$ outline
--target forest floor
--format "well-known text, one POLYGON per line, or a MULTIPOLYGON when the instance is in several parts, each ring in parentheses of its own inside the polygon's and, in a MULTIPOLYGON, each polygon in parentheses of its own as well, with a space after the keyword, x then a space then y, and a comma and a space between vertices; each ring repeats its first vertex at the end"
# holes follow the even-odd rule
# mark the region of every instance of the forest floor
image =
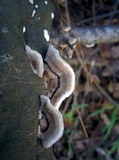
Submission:
POLYGON ((60 109, 61 113, 63 114, 64 120, 65 129, 64 133, 62 137, 53 147, 55 155, 58 160, 119 160, 119 42, 113 43, 106 43, 94 44, 93 47, 88 48, 89 46, 81 44, 74 39, 70 37, 67 42, 64 32, 71 32, 70 28, 90 26, 116 25, 119 24, 119 13, 115 12, 119 10, 119 0, 91 0, 93 1, 85 0, 58 0, 59 5, 61 13, 61 17, 57 8, 55 14, 53 21, 51 33, 51 41, 54 46, 59 50, 62 57, 71 65, 75 72, 76 76, 76 85, 74 93, 68 98, 64 101, 60 109), (60 39, 62 34, 63 39, 60 39))

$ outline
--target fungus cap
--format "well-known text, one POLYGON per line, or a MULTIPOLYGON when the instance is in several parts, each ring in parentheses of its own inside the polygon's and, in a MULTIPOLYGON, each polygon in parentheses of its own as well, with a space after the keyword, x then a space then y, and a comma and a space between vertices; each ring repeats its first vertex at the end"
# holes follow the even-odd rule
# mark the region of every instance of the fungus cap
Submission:
POLYGON ((53 47, 54 46, 49 46, 47 51, 46 56, 44 60, 44 72, 43 76, 45 80, 46 85, 48 92, 47 94, 49 98, 50 99, 53 106, 57 108, 55 109, 59 109, 59 108, 61 104, 64 99, 71 95, 74 90, 75 86, 75 76, 74 72, 72 68, 68 63, 63 60, 59 54, 58 50, 53 47))
POLYGON ((49 98, 47 96, 41 95, 40 98, 41 102, 41 106, 39 110, 39 116, 38 114, 39 119, 38 136, 41 140, 43 145, 45 148, 49 148, 51 146, 57 141, 60 139, 63 134, 64 129, 64 125, 62 116, 60 112, 51 104, 49 98))
POLYGON ((38 75, 40 77, 44 76, 43 75, 44 68, 43 67, 43 61, 42 57, 40 53, 36 51, 31 49, 27 44, 25 48, 26 52, 26 53, 30 62, 30 65, 34 73, 38 75))

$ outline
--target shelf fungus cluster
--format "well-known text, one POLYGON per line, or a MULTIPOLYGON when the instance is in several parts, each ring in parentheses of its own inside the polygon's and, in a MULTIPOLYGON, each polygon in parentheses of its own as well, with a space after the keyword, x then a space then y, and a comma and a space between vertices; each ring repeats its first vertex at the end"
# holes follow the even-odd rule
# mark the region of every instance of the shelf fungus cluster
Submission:
POLYGON ((51 146, 57 141, 59 140, 63 133, 64 127, 63 119, 61 113, 59 112, 59 108, 61 104, 64 99, 71 95, 75 87, 75 75, 73 70, 69 64, 67 63, 61 58, 57 49, 50 45, 48 48, 45 59, 43 60, 39 52, 33 50, 28 46, 26 46, 26 52, 32 69, 34 73, 38 75, 39 77, 43 77, 45 82, 45 85, 47 89, 47 94, 45 95, 41 95, 40 98, 40 103, 38 119, 38 136, 42 141, 43 146, 47 148, 51 146))

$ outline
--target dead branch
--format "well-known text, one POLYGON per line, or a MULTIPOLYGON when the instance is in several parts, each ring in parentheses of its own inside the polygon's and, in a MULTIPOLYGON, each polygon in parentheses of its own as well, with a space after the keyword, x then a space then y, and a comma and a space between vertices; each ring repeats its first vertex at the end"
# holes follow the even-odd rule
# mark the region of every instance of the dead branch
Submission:
POLYGON ((53 33, 52 31, 52 34, 50 42, 52 44, 56 47, 59 45, 57 44, 62 44, 62 42, 69 43, 69 42, 72 38, 75 39, 77 38, 77 41, 80 42, 80 43, 85 45, 90 44, 107 43, 119 42, 119 25, 111 25, 107 26, 98 26, 92 27, 94 26, 82 27, 78 27, 71 29, 71 31, 63 33, 63 34, 58 33, 58 32, 56 29, 53 33))
POLYGON ((85 44, 91 44, 104 43, 115 42, 119 41, 119 25, 111 25, 107 26, 98 26, 92 27, 94 26, 86 27, 80 27, 72 29, 73 32, 77 38, 80 43, 85 44))

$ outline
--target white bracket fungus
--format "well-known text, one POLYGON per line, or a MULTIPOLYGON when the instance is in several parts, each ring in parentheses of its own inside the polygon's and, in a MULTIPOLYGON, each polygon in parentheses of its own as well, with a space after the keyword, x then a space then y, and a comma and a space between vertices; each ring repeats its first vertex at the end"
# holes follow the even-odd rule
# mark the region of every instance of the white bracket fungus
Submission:
POLYGON ((59 108, 61 104, 64 99, 71 95, 74 90, 75 86, 75 75, 73 70, 70 65, 63 60, 60 56, 58 50, 53 47, 54 46, 49 46, 47 51, 46 56, 44 60, 44 72, 43 76, 45 80, 48 91, 48 93, 47 95, 51 101, 51 104, 57 108, 55 109, 59 109, 59 108))
POLYGON ((39 121, 38 132, 38 136, 41 140, 44 147, 47 148, 51 146, 57 141, 60 139, 63 134, 64 129, 64 125, 62 116, 60 112, 56 109, 55 108, 50 102, 49 98, 46 96, 42 95, 40 96, 41 106, 39 112, 39 119, 38 123, 39 121))
POLYGON ((38 75, 40 77, 42 77, 44 69, 43 68, 43 61, 42 57, 40 53, 36 51, 31 49, 30 47, 26 45, 25 50, 26 48, 26 53, 30 62, 30 65, 34 73, 38 75))

